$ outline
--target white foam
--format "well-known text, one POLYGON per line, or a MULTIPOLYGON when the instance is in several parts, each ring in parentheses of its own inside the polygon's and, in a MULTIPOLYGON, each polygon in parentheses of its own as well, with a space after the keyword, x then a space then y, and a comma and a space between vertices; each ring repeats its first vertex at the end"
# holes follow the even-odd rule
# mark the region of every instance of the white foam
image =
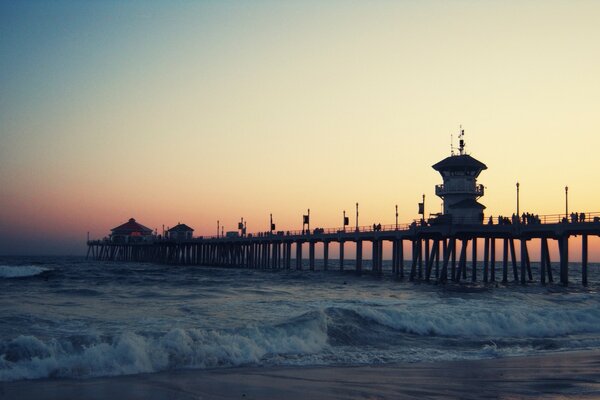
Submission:
POLYGON ((33 336, 19 336, 6 345, 6 349, 14 349, 12 358, 7 351, 0 355, 0 381, 6 381, 52 377, 74 377, 78 378, 132 374, 154 372, 179 368, 201 368, 259 363, 264 357, 289 354, 308 354, 320 352, 327 346, 327 333, 326 318, 322 312, 295 323, 264 327, 250 327, 234 331, 201 330, 176 328, 161 336, 149 337, 130 332, 124 332, 108 342, 99 342, 77 351, 67 342, 61 343, 55 340, 51 340, 45 343, 33 336))
POLYGON ((47 268, 31 265, 16 266, 0 265, 0 278, 18 278, 36 276, 51 269, 47 268))

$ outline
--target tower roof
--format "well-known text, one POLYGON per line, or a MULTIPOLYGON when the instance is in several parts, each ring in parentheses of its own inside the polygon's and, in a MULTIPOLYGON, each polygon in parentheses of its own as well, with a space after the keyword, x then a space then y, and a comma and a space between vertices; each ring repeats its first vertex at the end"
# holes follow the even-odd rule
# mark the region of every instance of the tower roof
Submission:
POLYGON ((128 222, 112 229, 113 234, 117 233, 118 234, 130 234, 133 232, 140 232, 144 234, 152 234, 152 229, 146 227, 136 222, 135 218, 130 218, 128 222))
POLYGON ((487 169, 487 166, 469 155, 464 154, 462 155, 458 155, 450 156, 432 166, 436 171, 466 170, 474 170, 481 171, 487 169))

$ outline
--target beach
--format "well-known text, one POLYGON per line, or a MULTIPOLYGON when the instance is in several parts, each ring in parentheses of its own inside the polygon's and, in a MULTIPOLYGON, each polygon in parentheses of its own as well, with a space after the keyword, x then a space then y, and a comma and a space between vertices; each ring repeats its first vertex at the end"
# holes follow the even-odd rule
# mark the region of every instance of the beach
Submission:
POLYGON ((305 367, 241 367, 205 370, 185 370, 148 374, 79 380, 75 379, 54 379, 8 382, 0 384, 2 398, 27 400, 40 399, 88 399, 103 400, 124 398, 153 400, 170 399, 290 399, 441 399, 450 398, 473 399, 509 399, 532 398, 563 399, 591 399, 600 397, 600 351, 577 351, 526 357, 509 357, 496 359, 449 361, 433 363, 405 363, 392 365, 305 367))

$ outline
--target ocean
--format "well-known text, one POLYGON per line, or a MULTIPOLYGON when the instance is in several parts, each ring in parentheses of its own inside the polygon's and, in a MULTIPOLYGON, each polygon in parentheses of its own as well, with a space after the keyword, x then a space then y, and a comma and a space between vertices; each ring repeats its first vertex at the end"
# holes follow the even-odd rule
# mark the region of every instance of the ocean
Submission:
MULTIPOLYGON (((580 265, 570 264, 572 285, 566 288, 556 284, 542 285, 449 283, 445 285, 394 280, 386 261, 382 277, 337 270, 322 271, 262 270, 87 261, 78 257, 0 257, 0 382, 49 378, 73 378, 80 379, 190 369, 211 369, 238 366, 336 366, 482 359, 600 348, 600 265, 590 264, 589 287, 580 286, 580 265)), ((538 277, 537 263, 532 263, 534 277, 538 277)), ((554 276, 558 275, 558 265, 554 265, 554 276)))

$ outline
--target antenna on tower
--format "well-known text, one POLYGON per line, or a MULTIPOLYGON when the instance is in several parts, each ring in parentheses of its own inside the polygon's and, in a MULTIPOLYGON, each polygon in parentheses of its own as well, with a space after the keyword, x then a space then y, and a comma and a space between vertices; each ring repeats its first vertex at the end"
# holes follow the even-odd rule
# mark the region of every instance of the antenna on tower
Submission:
POLYGON ((460 155, 463 155, 464 153, 465 142, 464 139, 464 129, 462 129, 462 125, 460 125, 459 132, 459 151, 460 155))
POLYGON ((451 156, 454 156, 454 152, 453 139, 453 134, 451 134, 451 140, 450 144, 451 150, 451 156))

